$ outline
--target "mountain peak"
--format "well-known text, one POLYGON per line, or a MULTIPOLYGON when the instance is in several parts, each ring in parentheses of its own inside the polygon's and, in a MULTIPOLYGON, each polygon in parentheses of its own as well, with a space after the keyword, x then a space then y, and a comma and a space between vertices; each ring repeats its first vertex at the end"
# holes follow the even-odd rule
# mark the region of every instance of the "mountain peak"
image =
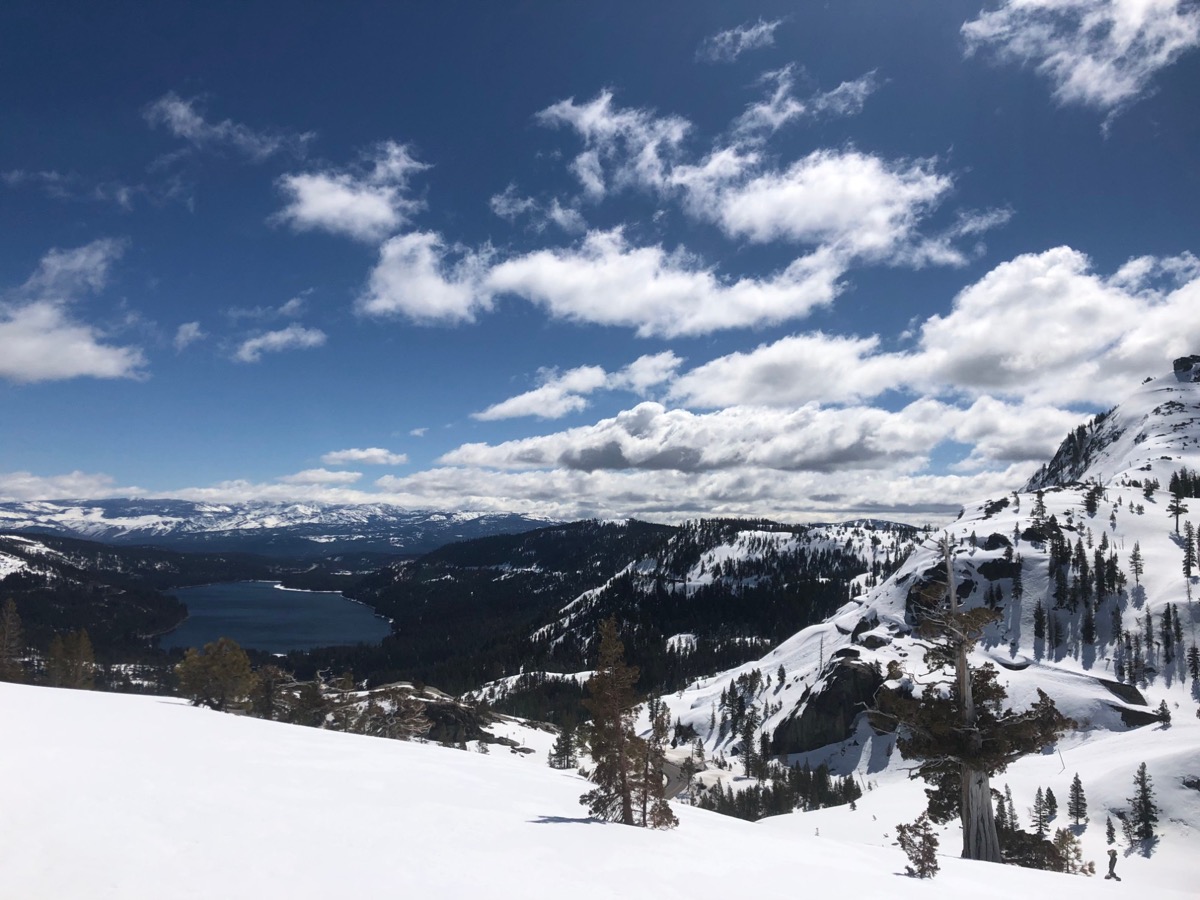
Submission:
POLYGON ((1174 360, 1172 374, 1147 379, 1125 400, 1069 433, 1053 457, 1021 489, 1026 492, 1083 482, 1107 484, 1118 479, 1144 481, 1151 478, 1165 485, 1173 472, 1184 466, 1193 469, 1200 467, 1200 355, 1190 355, 1174 360))

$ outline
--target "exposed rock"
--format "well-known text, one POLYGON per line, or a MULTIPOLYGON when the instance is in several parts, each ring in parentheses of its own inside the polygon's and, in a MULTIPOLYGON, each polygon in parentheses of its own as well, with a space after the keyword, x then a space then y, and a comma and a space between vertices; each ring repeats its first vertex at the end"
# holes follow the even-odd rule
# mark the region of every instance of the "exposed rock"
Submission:
POLYGON ((891 643, 891 638, 885 635, 874 633, 868 633, 861 638, 860 642, 863 647, 870 650, 878 649, 891 643))
POLYGON ((1150 712, 1112 704, 1112 708, 1119 712, 1123 722, 1127 727, 1134 728, 1157 724, 1161 721, 1157 714, 1150 712))
POLYGON ((989 518, 1009 506, 1010 500, 1006 497, 996 501, 988 501, 984 507, 983 514, 984 519, 989 518))
POLYGON ((509 739, 496 737, 483 730, 485 720, 475 709, 453 702, 428 702, 424 708, 424 712, 433 725, 425 737, 432 742, 457 744, 469 741, 482 741, 488 743, 501 743, 511 745, 515 743, 509 739))
POLYGON ((850 738, 853 734, 853 725, 857 715, 873 704, 875 694, 884 681, 877 667, 855 660, 842 659, 833 664, 820 689, 810 695, 800 708, 777 727, 772 738, 772 754, 782 754, 806 752, 850 738))
POLYGON ((982 546, 984 550, 993 551, 1012 546, 1010 539, 1006 536, 997 532, 989 535, 982 546))
POLYGON ((984 577, 993 582, 1001 579, 1014 578, 1020 566, 1016 561, 996 560, 987 560, 979 565, 977 571, 984 577))
POLYGON ((1147 706, 1147 701, 1137 688, 1131 685, 1107 679, 1096 678, 1098 682, 1113 694, 1126 703, 1143 706, 1147 706))

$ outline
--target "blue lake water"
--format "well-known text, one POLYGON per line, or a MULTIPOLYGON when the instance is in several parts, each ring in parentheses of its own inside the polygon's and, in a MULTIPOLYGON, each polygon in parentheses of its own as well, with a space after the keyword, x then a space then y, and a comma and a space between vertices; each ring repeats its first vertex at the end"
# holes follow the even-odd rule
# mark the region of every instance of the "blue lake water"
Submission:
POLYGON ((276 582, 231 582, 174 589, 170 592, 188 606, 189 618, 174 631, 160 638, 162 648, 198 647, 222 637, 230 637, 243 647, 272 652, 282 652, 334 645, 365 643, 376 644, 390 633, 390 625, 366 606, 348 600, 334 592, 313 592, 279 589, 276 582))

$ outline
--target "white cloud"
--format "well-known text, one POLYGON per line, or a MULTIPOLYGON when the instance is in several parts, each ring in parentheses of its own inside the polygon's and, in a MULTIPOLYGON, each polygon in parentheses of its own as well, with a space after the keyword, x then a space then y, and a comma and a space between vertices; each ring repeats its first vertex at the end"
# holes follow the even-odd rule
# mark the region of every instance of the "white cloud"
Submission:
POLYGON ((800 118, 827 115, 848 116, 860 113, 867 97, 878 88, 878 80, 874 70, 854 80, 841 83, 838 87, 826 92, 819 92, 805 100, 798 99, 794 94, 796 69, 790 64, 784 68, 765 73, 760 80, 772 88, 765 99, 747 107, 746 111, 734 121, 733 132, 743 140, 754 140, 773 133, 785 125, 800 118))
POLYGON ((531 416, 547 419, 556 419, 584 409, 588 404, 587 396, 599 390, 627 390, 644 396, 649 389, 669 380, 683 361, 670 350, 658 354, 642 356, 617 372, 610 373, 598 366, 583 366, 560 373, 553 369, 541 369, 538 374, 542 384, 538 387, 493 405, 481 412, 472 414, 473 418, 486 421, 531 416))
POLYGON ((125 243, 112 240, 99 240, 78 248, 67 250, 52 249, 42 258, 37 269, 24 284, 0 301, 0 378, 23 383, 86 377, 109 378, 135 378, 144 376, 145 357, 139 348, 116 346, 104 342, 106 337, 98 328, 77 320, 70 311, 70 304, 86 293, 101 290, 106 283, 110 268, 123 251, 125 243))
POLYGON ((590 232, 578 247, 566 249, 544 249, 503 261, 488 271, 485 283, 490 292, 517 294, 546 309, 555 317, 575 321, 634 327, 639 336, 659 335, 666 337, 707 333, 721 329, 780 322, 808 314, 813 308, 830 302, 838 291, 837 283, 844 270, 834 255, 820 251, 799 259, 769 278, 722 279, 711 269, 683 253, 670 253, 660 246, 630 247, 620 231, 590 232))
POLYGON ((998 8, 982 12, 979 17, 962 25, 968 54, 980 49, 993 51, 999 60, 1032 66, 1052 82, 1054 98, 1061 104, 1076 104, 1113 112, 1146 94, 1155 75, 1187 51, 1200 46, 1200 9, 1186 0, 1004 0, 998 8))
POLYGON ((564 206, 558 198, 553 198, 547 207, 533 198, 519 195, 515 184, 510 183, 504 192, 491 196, 489 204, 494 214, 510 222, 515 222, 518 218, 528 215, 531 219, 531 227, 537 232, 543 232, 548 222, 569 233, 579 233, 586 230, 586 223, 580 211, 572 206, 564 206))
POLYGON ((306 470, 280 477, 278 481, 285 484, 302 485, 346 485, 354 483, 362 477, 362 473, 349 471, 334 471, 318 468, 306 470))
POLYGON ((823 408, 815 404, 787 410, 752 407, 731 407, 703 415, 647 401, 608 420, 548 435, 515 440, 496 445, 466 444, 444 455, 439 463, 505 469, 539 468, 602 469, 670 469, 692 472, 747 466, 793 471, 826 471, 868 468, 921 469, 929 450, 945 436, 944 404, 921 399, 897 414, 869 407, 823 408))
POLYGON ((423 207, 422 202, 407 196, 411 175, 429 167, 413 158, 409 146, 388 141, 375 147, 366 158, 364 167, 354 171, 326 170, 282 176, 278 183, 288 202, 272 219, 289 225, 298 231, 321 230, 344 234, 360 240, 375 242, 395 232, 409 221, 411 215, 423 207))
POLYGON ((180 325, 177 330, 173 342, 176 350, 181 351, 191 344, 208 337, 202 329, 199 322, 188 322, 180 325))
POLYGON ((239 346, 234 355, 235 360, 248 363, 259 362, 264 352, 276 352, 292 349, 306 349, 318 347, 325 344, 327 337, 321 330, 294 324, 282 329, 267 332, 245 340, 239 346))
POLYGON ((377 317, 401 316, 420 323, 450 323, 474 321, 477 312, 491 309, 492 296, 483 283, 490 254, 487 250, 479 252, 458 249, 459 259, 451 265, 446 258, 447 249, 440 235, 428 232, 415 232, 393 237, 381 246, 379 260, 371 273, 366 291, 357 299, 356 308, 361 314, 377 317))
POLYGON ((670 397, 695 407, 710 408, 744 405, 789 407, 815 402, 842 403, 875 396, 896 383, 895 365, 889 358, 875 355, 880 343, 877 337, 830 336, 818 332, 789 336, 746 352, 737 352, 716 358, 685 373, 674 381, 670 390, 670 397))
POLYGON ((409 435, 415 437, 424 437, 428 431, 428 427, 418 427, 409 430, 409 435))
POLYGON ((719 32, 705 39, 698 48, 696 54, 698 60, 717 63, 733 62, 744 53, 751 50, 774 45, 774 31, 782 24, 782 20, 766 21, 760 18, 757 22, 744 24, 729 30, 719 32))
POLYGON ((665 186, 672 163, 692 125, 686 120, 676 116, 660 117, 648 110, 616 108, 611 91, 602 91, 595 99, 584 104, 577 104, 573 98, 556 103, 537 114, 537 119, 545 125, 571 127, 583 139, 585 150, 572 161, 571 167, 588 197, 595 200, 601 199, 609 189, 609 177, 616 188, 647 186, 657 188, 665 186), (612 169, 606 178, 605 165, 612 169))
POLYGON ((229 319, 236 321, 244 319, 257 320, 267 320, 283 318, 292 318, 302 314, 306 303, 305 296, 312 291, 307 289, 299 295, 290 299, 278 306, 231 307, 225 310, 225 314, 229 319))
POLYGON ((66 474, 46 476, 37 475, 27 471, 0 472, 0 501, 13 502, 40 500, 59 500, 137 496, 143 493, 142 489, 134 486, 119 486, 112 477, 105 474, 81 472, 77 470, 66 474))
POLYGON ((786 240, 809 244, 826 244, 857 257, 884 261, 916 238, 919 222, 946 197, 953 184, 950 176, 936 172, 933 160, 888 161, 856 151, 818 150, 779 171, 769 171, 733 185, 692 182, 692 210, 697 214, 712 217, 728 235, 760 242, 786 240))
POLYGON ((315 136, 311 133, 301 134, 255 130, 245 125, 227 119, 214 123, 207 120, 196 110, 196 98, 186 100, 171 91, 144 109, 144 117, 151 126, 163 126, 173 135, 197 147, 229 146, 257 162, 280 152, 302 154, 307 143, 315 136))
POLYGON ((360 449, 356 448, 329 452, 321 456, 321 462, 326 465, 337 465, 356 464, 392 466, 405 464, 409 458, 404 454, 394 453, 382 448, 372 448, 360 449))
POLYGON ((900 370, 900 377, 920 390, 952 385, 970 393, 1020 397, 1031 403, 1074 404, 1105 404, 1127 393, 1131 380, 1160 369, 1163 361, 1192 352, 1200 343, 1200 262, 1190 255, 1162 259, 1142 258, 1129 262, 1110 278, 1094 273, 1089 257, 1066 246, 1035 254, 1026 254, 1001 264, 959 294, 947 316, 933 316, 921 326, 919 347, 900 370))

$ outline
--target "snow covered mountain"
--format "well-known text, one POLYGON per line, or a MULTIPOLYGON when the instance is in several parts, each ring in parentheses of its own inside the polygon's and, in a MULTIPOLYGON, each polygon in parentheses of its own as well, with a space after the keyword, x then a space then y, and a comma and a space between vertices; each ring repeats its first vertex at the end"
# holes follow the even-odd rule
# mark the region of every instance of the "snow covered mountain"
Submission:
POLYGON ((547 524, 547 520, 515 514, 410 510, 386 504, 340 505, 336 504, 255 502, 223 504, 157 499, 74 500, 0 503, 0 531, 49 533, 120 544, 143 544, 195 551, 256 553, 277 556, 310 557, 349 553, 419 554, 450 542, 488 535, 526 531, 547 524))
POLYGON ((826 762, 835 775, 852 775, 866 784, 902 766, 892 735, 875 733, 864 714, 881 686, 898 687, 897 670, 907 678, 928 679, 921 644, 914 633, 913 601, 945 584, 940 540, 949 537, 959 595, 967 609, 987 603, 1000 613, 973 653, 973 665, 994 664, 1014 709, 1026 708, 1042 688, 1080 728, 1059 742, 1056 756, 1024 760, 992 782, 1028 786, 1018 806, 1030 803, 1034 786, 1052 782, 1062 796, 1074 771, 1105 785, 1083 837, 1086 857, 1100 859, 1105 851, 1102 822, 1126 809, 1134 766, 1142 760, 1176 815, 1166 826, 1174 841, 1193 837, 1200 823, 1200 741, 1175 739, 1181 728, 1197 734, 1196 708, 1200 687, 1187 668, 1186 652, 1197 643, 1195 593, 1200 572, 1194 563, 1186 577, 1192 515, 1200 521, 1200 500, 1186 508, 1200 462, 1200 357, 1178 360, 1171 374, 1145 381, 1125 402, 1070 435, 1054 459, 1023 490, 973 503, 943 532, 929 534, 886 580, 846 603, 825 622, 806 628, 753 662, 693 682, 683 691, 663 697, 672 717, 699 736, 709 757, 738 757, 743 736, 729 726, 730 698, 757 712, 771 752, 793 761, 826 762), (1166 486, 1179 483, 1184 511, 1177 514, 1166 486), (1162 703, 1174 719, 1169 728, 1161 715, 1162 703))

